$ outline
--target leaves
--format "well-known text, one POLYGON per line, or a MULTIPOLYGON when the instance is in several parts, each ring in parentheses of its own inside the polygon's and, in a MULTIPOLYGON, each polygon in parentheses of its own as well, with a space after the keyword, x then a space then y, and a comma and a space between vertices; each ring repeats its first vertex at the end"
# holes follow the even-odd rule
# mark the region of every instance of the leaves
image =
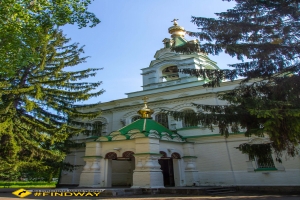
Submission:
MULTIPOLYGON (((228 105, 221 106, 201 105, 193 104, 201 111, 186 119, 190 120, 213 130, 213 126, 218 126, 220 134, 228 137, 231 132, 243 131, 247 137, 254 135, 261 137, 269 137, 272 142, 271 145, 279 161, 283 153, 293 157, 299 153, 300 133, 300 61, 300 45, 299 41, 300 31, 300 17, 299 2, 294 0, 270 0, 266 1, 258 0, 236 0, 236 6, 224 12, 216 13, 217 18, 192 17, 192 22, 198 26, 200 32, 188 32, 189 36, 197 37, 204 43, 199 46, 200 52, 216 55, 223 52, 237 58, 243 62, 228 65, 231 69, 216 70, 210 69, 185 69, 180 72, 194 76, 201 77, 206 80, 204 87, 215 87, 222 86, 222 81, 233 81, 240 77, 244 77, 240 82, 239 86, 233 90, 219 95, 219 99, 227 101, 228 105)), ((185 119, 185 113, 171 111, 167 111, 176 118, 185 119)), ((182 53, 189 53, 183 45, 180 49, 173 48, 173 50, 182 53)), ((253 150, 254 154, 260 152, 253 150)), ((242 152, 244 147, 241 147, 242 152)))
POLYGON ((86 61, 86 57, 81 57, 83 49, 76 44, 69 44, 69 39, 64 36, 61 30, 52 30, 48 33, 50 34, 49 43, 45 46, 42 44, 35 50, 40 57, 38 60, 25 66, 19 66, 17 73, 13 76, 7 76, 0 73, 0 82, 5 83, 0 88, 0 160, 4 163, 4 167, 0 169, 0 176, 5 169, 10 166, 14 166, 15 171, 36 171, 39 173, 57 174, 60 164, 70 149, 79 146, 76 144, 69 145, 68 142, 72 136, 85 132, 86 124, 74 119, 93 118, 100 115, 100 111, 81 111, 86 108, 92 108, 96 105, 77 106, 76 104, 92 97, 101 95, 104 91, 97 89, 101 82, 92 83, 88 82, 80 82, 80 80, 93 76, 99 69, 87 69, 79 71, 70 71, 70 68, 86 61), (63 70, 68 66, 68 71, 63 70))
POLYGON ((48 43, 50 38, 49 31, 68 24, 77 24, 80 29, 87 26, 93 27, 97 25, 100 21, 94 14, 88 11, 88 5, 92 2, 89 0, 80 0, 82 1, 72 0, 68 1, 54 0, 5 0, 0 2, 0 73, 5 74, 9 76, 14 74, 16 69, 22 66, 26 66, 41 59, 39 53, 42 51, 36 51, 37 48, 48 43))

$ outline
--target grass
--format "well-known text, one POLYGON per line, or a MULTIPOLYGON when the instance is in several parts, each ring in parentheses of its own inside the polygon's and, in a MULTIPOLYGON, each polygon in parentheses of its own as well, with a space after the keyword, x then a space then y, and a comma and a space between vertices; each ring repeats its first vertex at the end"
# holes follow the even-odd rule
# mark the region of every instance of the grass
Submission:
POLYGON ((0 188, 55 188, 56 186, 56 182, 52 182, 48 183, 49 182, 32 181, 0 181, 0 188))

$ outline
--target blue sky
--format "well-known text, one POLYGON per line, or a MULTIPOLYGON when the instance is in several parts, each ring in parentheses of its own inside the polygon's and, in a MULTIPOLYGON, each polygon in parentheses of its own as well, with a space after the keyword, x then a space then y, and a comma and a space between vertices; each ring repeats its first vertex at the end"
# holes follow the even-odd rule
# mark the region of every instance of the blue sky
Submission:
MULTIPOLYGON (((175 18, 179 19, 178 24, 187 30, 192 31, 197 31, 197 26, 191 23, 191 16, 207 17, 211 18, 215 17, 214 13, 226 11, 228 9, 234 7, 234 2, 224 2, 220 0, 145 0, 95 0, 90 6, 88 11, 94 12, 101 21, 96 27, 79 29, 75 26, 67 26, 63 28, 65 33, 68 37, 72 38, 72 42, 77 42, 85 46, 85 52, 84 56, 90 56, 87 62, 76 67, 76 70, 87 68, 103 68, 103 70, 99 71, 96 77, 92 77, 87 81, 104 81, 100 87, 107 91, 104 94, 96 98, 90 99, 87 103, 105 102, 128 97, 124 94, 126 93, 142 90, 142 78, 140 69, 148 67, 156 51, 163 47, 162 39, 171 37, 167 30, 172 25, 171 21, 175 18)), ((217 62, 220 68, 227 68, 227 64, 237 63, 235 59, 227 55, 223 54, 218 56, 208 56, 213 60, 217 62)))

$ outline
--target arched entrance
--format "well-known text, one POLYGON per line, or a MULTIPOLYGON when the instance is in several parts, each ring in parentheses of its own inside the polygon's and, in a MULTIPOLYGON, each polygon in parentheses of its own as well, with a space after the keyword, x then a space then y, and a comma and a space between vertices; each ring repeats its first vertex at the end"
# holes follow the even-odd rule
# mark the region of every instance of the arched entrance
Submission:
POLYGON ((175 186, 175 177, 174 170, 173 159, 181 159, 180 154, 176 153, 172 153, 171 156, 172 157, 167 157, 167 156, 166 152, 162 151, 160 151, 160 154, 162 154, 162 156, 158 161, 161 166, 161 169, 163 174, 164 186, 166 187, 170 187, 175 186))
POLYGON ((107 159, 116 160, 117 158, 117 154, 114 152, 110 152, 105 155, 105 159, 107 159))
POLYGON ((105 177, 106 187, 123 186, 132 186, 133 182, 133 171, 135 166, 134 157, 134 152, 130 151, 126 151, 122 153, 122 157, 117 157, 117 154, 114 152, 110 152, 105 155, 106 162, 105 177))

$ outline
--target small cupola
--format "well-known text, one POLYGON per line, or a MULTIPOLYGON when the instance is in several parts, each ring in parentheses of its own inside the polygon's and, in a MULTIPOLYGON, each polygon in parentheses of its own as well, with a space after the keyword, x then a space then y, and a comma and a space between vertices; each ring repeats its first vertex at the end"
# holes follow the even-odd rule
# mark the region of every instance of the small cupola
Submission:
POLYGON ((172 38, 180 36, 178 37, 184 37, 184 36, 186 33, 185 29, 183 28, 185 27, 178 26, 178 22, 177 24, 178 19, 175 19, 172 21, 174 26, 170 27, 168 30, 171 35, 172 38))
POLYGON ((153 118, 151 116, 154 112, 152 109, 148 108, 147 103, 148 97, 145 97, 143 98, 144 102, 144 107, 142 109, 137 112, 141 117, 143 119, 149 119, 153 118))
POLYGON ((164 48, 170 48, 172 45, 173 41, 171 39, 167 38, 166 38, 162 41, 164 44, 164 48))

